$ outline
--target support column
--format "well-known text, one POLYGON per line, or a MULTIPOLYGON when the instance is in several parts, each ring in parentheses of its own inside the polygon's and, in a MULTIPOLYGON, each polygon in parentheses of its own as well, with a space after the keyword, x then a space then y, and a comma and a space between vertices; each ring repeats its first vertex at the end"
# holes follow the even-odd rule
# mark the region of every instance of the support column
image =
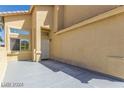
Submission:
POLYGON ((38 18, 42 16, 38 16, 37 10, 38 9, 34 8, 34 11, 32 15, 32 60, 36 62, 42 61, 41 60, 41 31, 40 26, 41 28, 40 24, 41 25, 39 22, 38 18))
MULTIPOLYGON (((40 18, 41 16, 42 18, 41 12, 36 12, 36 38, 35 36, 36 40, 36 52, 35 50, 36 54, 36 57, 35 55, 36 61, 37 62, 41 61, 41 22, 39 22, 40 18)), ((41 21, 42 21, 42 20, 41 19, 41 21)))
POLYGON ((35 52, 36 54, 35 59, 36 57, 36 62, 42 61, 41 60, 41 31, 40 26, 37 25, 36 32, 36 51, 35 52))
POLYGON ((56 5, 54 7, 54 27, 53 28, 54 32, 57 32, 58 30, 58 15, 59 7, 60 6, 56 5))
POLYGON ((34 37, 36 37, 35 33, 36 35, 36 11, 34 7, 34 10, 32 14, 32 61, 34 61, 35 63, 36 59, 36 45, 35 47, 36 43, 35 45, 36 38, 34 37))

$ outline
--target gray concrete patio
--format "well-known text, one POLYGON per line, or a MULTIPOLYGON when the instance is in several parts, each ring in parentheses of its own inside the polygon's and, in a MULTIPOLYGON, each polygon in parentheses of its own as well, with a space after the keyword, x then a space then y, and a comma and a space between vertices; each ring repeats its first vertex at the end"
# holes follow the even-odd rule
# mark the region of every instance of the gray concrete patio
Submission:
POLYGON ((35 87, 41 88, 45 88, 43 87, 50 88, 86 88, 91 88, 95 87, 106 88, 106 87, 108 88, 112 87, 113 88, 117 88, 124 87, 124 82, 122 81, 117 80, 113 78, 108 77, 85 69, 80 68, 70 65, 62 63, 55 61, 50 60, 46 60, 39 63, 25 61, 13 62, 9 63, 7 69, 5 77, 3 82, 16 83, 23 82, 24 84, 23 88, 24 87, 32 88, 31 87, 37 88, 35 87))

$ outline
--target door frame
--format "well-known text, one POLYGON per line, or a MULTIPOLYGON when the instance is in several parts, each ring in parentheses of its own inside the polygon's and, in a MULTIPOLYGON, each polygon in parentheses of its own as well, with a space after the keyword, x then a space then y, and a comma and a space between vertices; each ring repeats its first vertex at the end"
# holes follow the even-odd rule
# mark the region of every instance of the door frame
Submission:
POLYGON ((50 58, 50 44, 49 33, 50 35, 50 29, 49 29, 45 27, 46 28, 42 27, 41 28, 41 60, 42 60, 46 60, 50 58), (48 53, 49 53, 48 56, 49 54, 49 57, 48 58, 44 58, 44 59, 42 57, 43 52, 42 51, 42 39, 46 39, 49 40, 49 46, 48 45, 49 49, 48 51, 49 51, 48 53))

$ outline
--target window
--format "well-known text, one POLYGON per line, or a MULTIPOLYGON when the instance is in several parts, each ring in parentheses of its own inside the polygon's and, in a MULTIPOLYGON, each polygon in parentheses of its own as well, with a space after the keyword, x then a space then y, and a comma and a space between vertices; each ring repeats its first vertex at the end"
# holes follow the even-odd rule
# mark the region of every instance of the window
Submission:
POLYGON ((3 26, 0 26, 0 46, 4 47, 5 44, 4 39, 4 33, 3 26))
POLYGON ((10 35, 14 34, 21 35, 19 38, 20 39, 13 38, 13 36, 9 39, 11 39, 10 44, 11 50, 14 51, 24 51, 29 50, 29 43, 30 45, 29 41, 30 42, 29 38, 30 32, 29 31, 25 31, 21 29, 11 28, 10 29, 11 34, 10 35), (22 37, 25 36, 27 37, 22 37))
POLYGON ((10 40, 10 49, 13 51, 19 51, 20 49, 20 39, 12 38, 10 40))
POLYGON ((29 50, 29 40, 27 39, 21 39, 11 38, 10 41, 10 49, 13 51, 20 51, 21 50, 22 51, 29 50))
POLYGON ((15 33, 21 35, 28 35, 31 34, 27 31, 22 30, 22 29, 10 28, 10 32, 13 33, 15 33))
POLYGON ((3 17, 0 17, 0 46, 3 47, 5 46, 5 42, 4 37, 5 37, 4 32, 4 22, 3 17))
POLYGON ((21 39, 21 50, 25 51, 23 50, 29 50, 29 40, 27 39, 21 39))

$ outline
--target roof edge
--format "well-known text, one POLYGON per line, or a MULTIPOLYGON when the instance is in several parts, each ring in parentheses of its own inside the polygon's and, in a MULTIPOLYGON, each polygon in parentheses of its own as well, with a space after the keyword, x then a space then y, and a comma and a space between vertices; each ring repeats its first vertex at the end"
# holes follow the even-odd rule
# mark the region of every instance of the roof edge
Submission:
POLYGON ((0 12, 0 16, 9 16, 20 15, 24 15, 31 14, 34 7, 34 5, 31 5, 30 9, 29 10, 19 11, 12 11, 0 12))

